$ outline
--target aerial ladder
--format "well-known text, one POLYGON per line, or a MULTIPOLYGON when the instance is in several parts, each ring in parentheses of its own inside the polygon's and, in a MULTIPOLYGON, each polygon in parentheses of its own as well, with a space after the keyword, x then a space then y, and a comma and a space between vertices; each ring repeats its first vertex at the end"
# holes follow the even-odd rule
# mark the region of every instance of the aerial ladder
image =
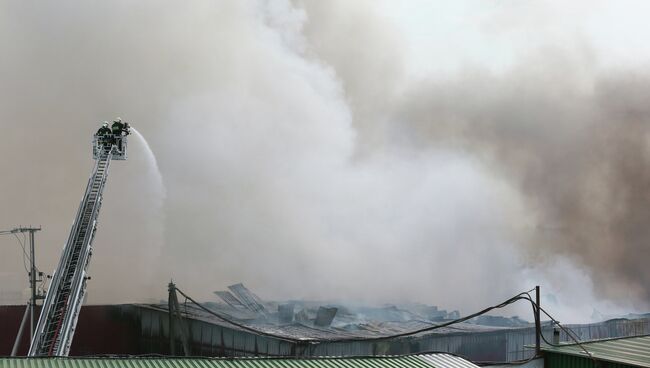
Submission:
POLYGON ((126 123, 118 134, 93 135, 93 156, 95 164, 75 218, 74 222, 57 267, 54 272, 28 352, 28 356, 67 356, 70 349, 80 310, 85 294, 87 277, 86 273, 92 252, 92 247, 102 200, 102 194, 105 187, 111 160, 126 160, 127 137, 130 128, 126 123))

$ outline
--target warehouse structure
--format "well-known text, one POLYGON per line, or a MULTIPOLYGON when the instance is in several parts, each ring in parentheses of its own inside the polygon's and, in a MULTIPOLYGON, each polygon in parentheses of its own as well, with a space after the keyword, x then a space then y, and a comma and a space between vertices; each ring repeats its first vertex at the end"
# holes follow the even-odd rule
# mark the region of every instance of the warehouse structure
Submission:
POLYGON ((313 358, 309 359, 265 358, 237 358, 233 359, 215 358, 153 358, 149 357, 111 358, 0 358, 0 367, 25 368, 37 367, 42 368, 66 368, 70 367, 101 368, 192 368, 273 368, 277 367, 288 368, 349 368, 353 367, 376 368, 478 368, 478 366, 464 359, 453 355, 437 353, 407 356, 366 357, 354 358, 313 358))
POLYGON ((566 344, 558 346, 547 346, 543 347, 543 351, 546 368, 650 368, 650 335, 643 336, 609 339, 597 341, 586 342, 579 344, 566 344))
MULTIPOLYGON (((363 324, 350 331, 333 326, 321 327, 301 322, 296 322, 280 325, 267 324, 242 319, 237 321, 260 332, 256 333, 219 319, 189 304, 181 304, 181 310, 191 356, 234 357, 253 356, 268 357, 283 356, 302 357, 325 356, 368 356, 413 354, 435 351, 452 353, 476 362, 509 362, 531 357, 534 351, 525 347, 535 343, 535 327, 519 328, 502 328, 479 326, 465 323, 449 328, 398 339, 341 342, 340 339, 356 336, 374 337, 412 330, 427 324, 422 322, 363 324), (278 337, 267 336, 262 333, 270 333, 278 337), (313 338, 323 339, 316 343, 313 338)), ((166 304, 143 305, 145 304, 83 306, 75 338, 70 355, 77 356, 104 354, 127 355, 155 354, 170 355, 169 314, 166 304)), ((568 326, 582 340, 650 334, 650 324, 648 319, 618 319, 600 323, 568 326)), ((25 306, 0 306, 0 356, 9 354, 25 306)), ((543 326, 542 330, 549 341, 554 333, 550 326, 543 326)), ((174 341, 179 354, 183 353, 180 335, 176 335, 174 341)), ((29 339, 25 335, 19 354, 24 354, 29 339)), ((562 334, 559 340, 568 342, 568 337, 562 334)), ((221 312, 215 305, 210 308, 221 312)))

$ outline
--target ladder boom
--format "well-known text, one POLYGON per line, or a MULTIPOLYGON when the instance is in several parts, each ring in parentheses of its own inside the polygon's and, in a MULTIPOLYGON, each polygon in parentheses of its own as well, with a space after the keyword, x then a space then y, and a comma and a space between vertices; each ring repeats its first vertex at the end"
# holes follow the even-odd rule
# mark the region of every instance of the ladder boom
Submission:
POLYGON ((28 354, 30 356, 68 356, 77 321, 86 290, 86 272, 92 252, 92 245, 97 226, 97 222, 101 206, 103 192, 108 175, 111 159, 125 159, 126 136, 116 136, 110 141, 95 138, 93 151, 96 161, 78 210, 58 265, 55 271, 33 336, 28 354), (115 143, 118 139, 123 140, 119 146, 115 143), (124 147, 121 151, 117 147, 124 147))

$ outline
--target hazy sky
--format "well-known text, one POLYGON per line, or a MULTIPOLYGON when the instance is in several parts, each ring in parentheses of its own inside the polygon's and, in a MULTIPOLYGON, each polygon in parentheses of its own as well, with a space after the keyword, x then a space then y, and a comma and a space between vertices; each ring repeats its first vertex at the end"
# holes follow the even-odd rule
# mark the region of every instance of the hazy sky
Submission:
MULTIPOLYGON (((38 236, 40 269, 53 270, 91 167, 89 138, 100 122, 120 115, 139 129, 149 142, 160 171, 143 142, 133 137, 129 160, 112 165, 90 270, 89 303, 110 303, 158 300, 171 277, 190 294, 206 300, 214 298, 211 292, 241 280, 264 297, 354 300, 376 303, 408 301, 425 302, 468 313, 540 283, 546 302, 563 320, 586 321, 595 310, 605 313, 647 309, 650 283, 647 267, 650 201, 644 191, 650 183, 648 138, 650 51, 646 46, 648 3, 620 1, 234 1, 71 1, 44 2, 0 0, 0 124, 6 144, 0 159, 0 227, 31 223, 45 226, 38 236)), ((25 275, 15 238, 1 238, 0 300, 15 303, 26 295, 25 275)))
POLYGON ((413 0, 402 2, 384 1, 381 6, 381 14, 398 28, 402 33, 408 55, 405 59, 409 69, 414 75, 425 75, 432 72, 447 73, 457 71, 466 64, 487 67, 495 71, 507 70, 524 54, 541 47, 550 46, 571 49, 588 49, 603 67, 645 66, 650 60, 650 52, 645 41, 648 35, 646 14, 650 9, 650 4, 644 1, 537 1, 474 1, 462 0, 450 2, 444 1, 413 0))

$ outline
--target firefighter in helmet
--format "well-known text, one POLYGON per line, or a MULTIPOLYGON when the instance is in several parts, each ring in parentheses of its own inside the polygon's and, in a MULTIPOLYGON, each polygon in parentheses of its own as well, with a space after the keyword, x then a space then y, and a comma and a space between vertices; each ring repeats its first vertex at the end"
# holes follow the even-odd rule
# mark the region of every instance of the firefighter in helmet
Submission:
POLYGON ((103 136, 110 135, 111 133, 111 129, 109 129, 108 124, 108 122, 104 121, 102 125, 97 132, 97 136, 103 136))
POLYGON ((113 122, 112 127, 111 125, 112 134, 115 136, 121 136, 124 129, 125 125, 122 121, 122 119, 118 117, 113 122))
POLYGON ((122 149, 122 139, 123 133, 125 130, 125 123, 123 123, 121 117, 120 119, 119 117, 114 120, 112 125, 111 128, 113 136, 114 141, 117 143, 118 149, 121 153, 122 149))
POLYGON ((96 134, 98 138, 99 143, 104 144, 102 145, 108 146, 112 143, 111 130, 108 125, 108 122, 104 121, 102 125, 99 129, 96 134))

